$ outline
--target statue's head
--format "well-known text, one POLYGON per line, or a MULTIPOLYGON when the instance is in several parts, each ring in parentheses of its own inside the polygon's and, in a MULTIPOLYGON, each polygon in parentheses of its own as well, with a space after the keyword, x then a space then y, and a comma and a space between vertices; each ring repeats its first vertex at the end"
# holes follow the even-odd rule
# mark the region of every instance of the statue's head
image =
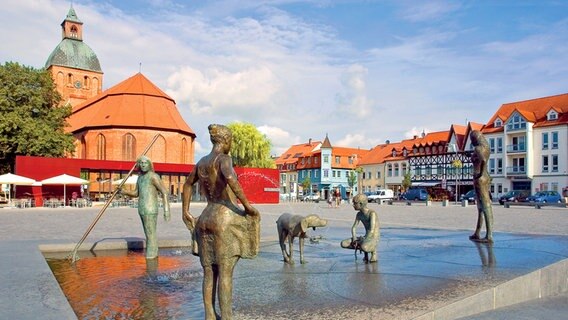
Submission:
POLYGON ((481 144, 485 141, 485 139, 482 133, 478 130, 473 130, 472 132, 471 130, 470 136, 472 145, 477 146, 481 144))
POLYGON ((368 202, 367 196, 365 194, 361 193, 354 196, 353 201, 353 205, 356 210, 358 210, 366 206, 368 202))
POLYGON ((226 152, 230 150, 232 139, 232 134, 231 130, 227 127, 223 125, 217 124, 209 124, 208 128, 210 135, 210 139, 213 145, 217 145, 221 144, 225 145, 227 149, 226 152))
POLYGON ((137 165, 140 171, 144 172, 144 173, 149 171, 152 172, 154 171, 153 165, 150 159, 146 156, 140 156, 137 161, 137 165))

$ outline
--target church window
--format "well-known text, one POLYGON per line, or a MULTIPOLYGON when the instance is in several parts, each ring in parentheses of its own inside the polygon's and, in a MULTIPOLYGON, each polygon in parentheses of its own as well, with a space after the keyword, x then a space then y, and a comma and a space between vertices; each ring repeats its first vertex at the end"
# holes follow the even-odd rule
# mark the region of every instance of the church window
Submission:
POLYGON ((136 140, 135 138, 132 134, 128 133, 123 136, 122 141, 122 154, 123 160, 128 161, 135 161, 136 159, 136 140))
POLYGON ((74 25, 72 25, 71 28, 71 37, 76 38, 78 38, 78 30, 76 26, 74 25))
POLYGON ((81 136, 81 150, 80 155, 81 159, 86 159, 87 157, 87 150, 85 136, 83 136, 85 135, 81 136))
POLYGON ((106 139, 104 135, 102 134, 98 134, 97 139, 97 160, 106 160, 106 139))
POLYGON ((185 164, 186 162, 187 145, 187 141, 184 137, 182 140, 181 151, 181 156, 180 163, 185 164))

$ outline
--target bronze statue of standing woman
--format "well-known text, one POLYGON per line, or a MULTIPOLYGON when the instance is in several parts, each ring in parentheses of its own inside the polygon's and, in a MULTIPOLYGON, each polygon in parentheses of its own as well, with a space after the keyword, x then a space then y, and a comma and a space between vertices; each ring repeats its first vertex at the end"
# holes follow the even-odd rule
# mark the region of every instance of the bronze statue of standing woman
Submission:
POLYGON ((476 201, 478 213, 477 225, 474 234, 469 237, 471 241, 492 243, 493 239, 492 235, 493 221, 492 203, 490 195, 490 189, 491 177, 490 177, 487 169, 487 165, 490 153, 490 148, 487 141, 481 132, 477 130, 473 130, 470 134, 471 142, 474 148, 471 157, 473 165, 473 181, 476 194, 476 201), (484 238, 481 238, 480 234, 484 221, 486 228, 486 234, 484 238))
POLYGON ((168 200, 168 192, 161 180, 160 176, 154 171, 151 160, 145 156, 141 156, 137 161, 137 166, 140 172, 136 185, 135 191, 119 190, 121 194, 133 197, 138 197, 138 210, 146 237, 146 259, 153 259, 158 257, 157 223, 158 209, 159 205, 158 200, 159 193, 162 197, 164 212, 164 217, 165 221, 170 221, 170 208, 168 200))
POLYGON ((215 304, 215 295, 217 292, 221 319, 227 320, 232 318, 232 284, 234 267, 240 258, 253 258, 258 254, 260 238, 260 214, 258 210, 250 205, 237 179, 229 152, 231 148, 232 136, 230 129, 223 125, 211 124, 208 128, 213 146, 211 152, 200 160, 189 175, 183 187, 182 210, 183 221, 192 233, 194 244, 193 253, 199 255, 204 274, 202 289, 205 312, 205 319, 216 319, 215 304), (199 181, 200 192, 207 198, 207 205, 197 220, 190 213, 190 206, 193 190, 193 185, 199 181), (237 198, 243 206, 244 210, 237 205, 237 198))

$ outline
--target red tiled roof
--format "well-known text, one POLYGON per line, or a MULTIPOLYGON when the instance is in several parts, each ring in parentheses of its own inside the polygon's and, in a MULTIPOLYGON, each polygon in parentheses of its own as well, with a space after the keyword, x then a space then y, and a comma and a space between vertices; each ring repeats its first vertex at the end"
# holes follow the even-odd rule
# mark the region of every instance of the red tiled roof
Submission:
POLYGON ((98 95, 74 107, 72 113, 67 122, 71 125, 66 129, 70 132, 77 132, 87 128, 114 127, 149 128, 170 131, 175 131, 195 136, 194 132, 182 118, 176 106, 175 101, 140 73, 137 74, 110 88, 98 95))
POLYGON ((356 168, 358 164, 362 161, 369 152, 369 150, 357 148, 337 147, 333 147, 332 152, 332 157, 340 156, 340 163, 336 164, 334 159, 332 159, 332 168, 341 168, 352 169, 356 168), (357 158, 350 165, 349 161, 349 157, 354 156, 357 158))
POLYGON ((290 148, 275 160, 275 165, 284 165, 296 163, 300 157, 306 156, 311 154, 320 144, 321 146, 321 141, 309 141, 311 142, 291 146, 290 148))
POLYGON ((568 123, 568 93, 558 95, 539 98, 503 104, 491 118, 481 132, 486 133, 497 132, 503 130, 503 127, 497 128, 494 127, 494 123, 497 118, 499 118, 505 123, 514 112, 517 112, 523 116, 528 122, 533 122, 535 127, 555 125, 568 123), (550 110, 554 110, 560 114, 557 120, 547 121, 547 114, 550 110))

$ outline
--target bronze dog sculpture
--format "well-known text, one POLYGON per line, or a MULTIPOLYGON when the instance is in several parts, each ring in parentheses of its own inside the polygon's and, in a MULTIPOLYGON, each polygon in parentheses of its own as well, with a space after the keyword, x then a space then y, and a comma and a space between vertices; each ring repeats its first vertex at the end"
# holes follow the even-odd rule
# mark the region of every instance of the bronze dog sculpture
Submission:
POLYGON ((276 220, 280 246, 282 250, 283 259, 287 263, 293 264, 292 256, 293 252, 293 241, 295 237, 299 238, 300 261, 302 265, 305 263, 304 256, 304 239, 307 238, 306 231, 311 227, 314 231, 316 227, 323 227, 327 225, 327 221, 314 214, 306 216, 297 215, 293 215, 289 213, 284 213, 276 220), (286 249, 286 240, 288 240, 288 252, 286 249))

